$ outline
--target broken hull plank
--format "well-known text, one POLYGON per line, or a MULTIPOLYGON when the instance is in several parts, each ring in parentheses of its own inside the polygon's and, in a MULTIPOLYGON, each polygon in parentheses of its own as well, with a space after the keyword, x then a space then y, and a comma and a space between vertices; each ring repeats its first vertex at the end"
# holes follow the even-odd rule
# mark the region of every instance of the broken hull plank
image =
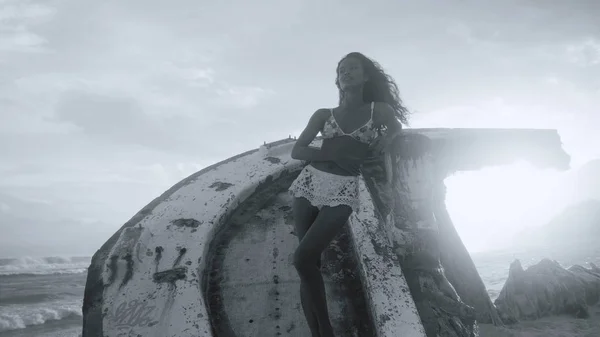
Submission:
MULTIPOLYGON (((371 313, 374 317, 372 319, 377 336, 426 337, 425 331, 410 291, 398 257, 389 239, 388 227, 383 220, 378 220, 375 214, 375 206, 365 182, 362 178, 360 182, 361 206, 360 211, 353 215, 350 220, 350 232, 355 249, 359 257, 359 271, 371 313)), ((373 196, 378 196, 376 192, 373 196)))
MULTIPOLYGON (((293 264, 293 254, 299 242, 295 235, 291 209, 291 197, 286 191, 292 181, 291 177, 273 184, 272 188, 256 193, 237 209, 231 219, 213 241, 206 271, 207 286, 205 296, 208 300, 209 311, 215 335, 220 336, 291 336, 302 337, 311 335, 303 313, 300 298, 300 281, 293 264)), ((344 337, 373 336, 369 317, 351 244, 345 227, 324 252, 322 261, 329 311, 336 336, 344 337)))
MULTIPOLYGON (((214 336, 208 309, 209 300, 203 294, 201 279, 207 265, 209 246, 218 231, 229 222, 232 214, 257 191, 265 189, 298 174, 304 164, 289 157, 293 143, 283 141, 235 157, 211 167, 181 182, 141 211, 118 232, 95 254, 89 269, 84 302, 84 337, 129 336, 185 337, 214 336)), ((423 337, 420 320, 414 313, 414 304, 409 293, 405 293, 406 282, 399 271, 397 278, 382 277, 389 272, 389 265, 371 265, 363 261, 381 261, 378 250, 373 247, 372 238, 363 236, 367 222, 358 220, 358 215, 374 219, 369 197, 363 195, 363 209, 349 221, 350 244, 342 240, 328 249, 329 254, 340 246, 355 247, 359 273, 365 287, 368 313, 356 314, 356 318, 368 315, 377 336, 396 336, 400 331, 411 330, 406 336, 423 337), (396 322, 410 322, 409 326, 399 326, 396 322), (376 280, 383 280, 382 285, 376 280)), ((356 284, 353 280, 337 290, 330 282, 329 290, 334 299, 331 309, 338 318, 346 310, 361 308, 352 301, 360 298, 342 301, 343 293, 356 284)), ((280 292, 281 309, 296 305, 293 296, 300 296, 296 291, 280 292)), ((275 270, 291 282, 293 274, 280 257, 275 270)), ((284 237, 285 232, 276 232, 271 237, 285 240, 281 251, 292 249, 288 242, 296 237, 284 237)), ((230 298, 238 296, 230 283, 228 292, 221 292, 230 298)), ((305 321, 294 318, 293 322, 300 327, 305 321)), ((324 271, 333 279, 330 268, 324 265, 324 271)), ((289 325, 279 325, 282 333, 289 329, 289 325)), ((367 320, 363 318, 362 329, 367 329, 367 320)), ((227 281, 223 280, 222 286, 227 289, 227 281)), ((342 259, 336 263, 348 263, 342 259)), ((297 287, 290 283, 290 289, 297 287)))

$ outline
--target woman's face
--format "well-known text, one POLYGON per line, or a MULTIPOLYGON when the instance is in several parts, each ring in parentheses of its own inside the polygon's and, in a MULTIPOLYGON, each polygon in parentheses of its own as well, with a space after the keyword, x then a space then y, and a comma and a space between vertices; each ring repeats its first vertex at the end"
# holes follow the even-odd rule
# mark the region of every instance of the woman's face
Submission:
POLYGON ((356 58, 352 57, 347 57, 339 64, 338 71, 338 82, 341 90, 343 90, 349 87, 358 86, 362 86, 367 80, 367 78, 362 65, 360 61, 356 58))

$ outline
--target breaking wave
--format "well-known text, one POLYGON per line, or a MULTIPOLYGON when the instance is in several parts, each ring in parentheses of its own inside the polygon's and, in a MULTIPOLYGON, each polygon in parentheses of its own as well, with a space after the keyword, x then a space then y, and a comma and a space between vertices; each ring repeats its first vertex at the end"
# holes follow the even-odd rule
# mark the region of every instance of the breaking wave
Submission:
POLYGON ((23 274, 28 275, 68 274, 81 273, 85 272, 91 261, 91 257, 23 257, 19 258, 4 258, 0 259, 0 275, 19 275, 23 274))
POLYGON ((80 320, 82 316, 81 307, 81 301, 59 302, 32 305, 12 305, 0 307, 0 332, 4 331, 22 329, 35 325, 41 325, 50 321, 67 320, 80 320))

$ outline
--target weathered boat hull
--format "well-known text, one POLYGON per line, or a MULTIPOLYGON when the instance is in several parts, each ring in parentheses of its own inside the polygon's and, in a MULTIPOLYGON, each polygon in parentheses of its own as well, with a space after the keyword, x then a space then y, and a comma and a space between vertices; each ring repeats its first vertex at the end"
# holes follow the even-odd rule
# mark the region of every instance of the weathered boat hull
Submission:
MULTIPOLYGON (((220 336, 309 335, 299 305, 298 279, 288 259, 298 240, 288 232, 291 227, 284 191, 305 164, 289 157, 294 140, 284 140, 266 145, 209 167, 183 180, 139 212, 105 243, 94 256, 88 272, 83 308, 83 337, 141 336, 174 337, 220 336)), ((517 159, 526 159, 541 167, 567 168, 569 157, 561 148, 560 138, 554 130, 469 130, 431 129, 406 131, 385 162, 379 160, 365 165, 361 182, 361 210, 350 217, 347 228, 325 254, 324 265, 331 311, 338 335, 425 337, 448 336, 476 336, 477 318, 501 323, 473 263, 445 211, 443 179, 455 171, 478 169, 486 165, 501 165, 517 159)))
MULTIPOLYGON (((289 257, 298 241, 290 232, 292 228, 285 191, 304 164, 289 157, 293 141, 284 141, 267 145, 212 166, 186 179, 144 208, 105 244, 94 256, 88 274, 84 303, 84 319, 83 336, 146 336, 175 337, 220 336, 309 335, 300 305, 298 279, 289 257)), ((324 255, 323 268, 328 288, 329 305, 334 325, 340 336, 426 336, 397 260, 374 214, 373 204, 365 185, 361 183, 362 209, 350 219, 346 231, 340 235, 324 255)))

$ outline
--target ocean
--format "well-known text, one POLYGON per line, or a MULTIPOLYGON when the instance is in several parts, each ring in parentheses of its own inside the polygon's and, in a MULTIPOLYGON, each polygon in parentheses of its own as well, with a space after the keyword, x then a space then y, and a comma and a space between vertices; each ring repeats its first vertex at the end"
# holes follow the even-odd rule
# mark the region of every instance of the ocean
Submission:
POLYGON ((21 258, 10 258, 0 259, 0 337, 78 337, 81 333, 82 315, 81 311, 87 268, 91 262, 91 257, 48 257, 40 258, 25 257, 21 258))
MULTIPOLYGON (((82 315, 81 310, 87 270, 91 257, 48 257, 40 258, 24 257, 18 258, 0 259, 0 337, 77 337, 81 335, 82 315)), ((497 297, 508 275, 509 264, 516 258, 520 259, 524 267, 534 264, 546 257, 556 260, 566 267, 577 263, 587 267, 587 262, 593 262, 600 266, 600 245, 588 246, 582 245, 574 249, 555 248, 539 249, 535 251, 475 253, 471 255, 493 300, 497 297)))

